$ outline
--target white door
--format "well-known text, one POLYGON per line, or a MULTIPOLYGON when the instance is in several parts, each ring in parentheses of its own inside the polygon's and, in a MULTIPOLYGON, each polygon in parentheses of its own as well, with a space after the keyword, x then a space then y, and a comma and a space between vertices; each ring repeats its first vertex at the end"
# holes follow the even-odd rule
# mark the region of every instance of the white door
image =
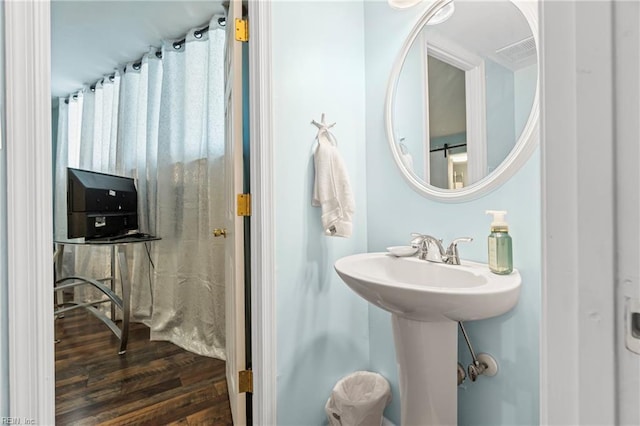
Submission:
POLYGON ((225 213, 226 241, 225 247, 226 319, 227 379, 229 396, 234 426, 246 425, 246 394, 239 392, 239 371, 244 370, 246 366, 245 349, 244 270, 244 239, 243 224, 244 218, 237 215, 237 194, 243 193, 243 170, 242 145, 243 141, 242 116, 242 43, 235 40, 235 19, 242 17, 242 1, 234 0, 230 2, 226 24, 227 32, 225 59, 225 163, 226 209, 225 213))

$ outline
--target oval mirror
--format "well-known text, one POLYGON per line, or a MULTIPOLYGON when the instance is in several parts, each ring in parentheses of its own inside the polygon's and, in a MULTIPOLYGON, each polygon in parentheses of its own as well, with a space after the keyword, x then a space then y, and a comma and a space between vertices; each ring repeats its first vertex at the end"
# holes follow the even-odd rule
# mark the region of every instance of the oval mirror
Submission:
POLYGON ((431 198, 446 201, 465 201, 483 195, 503 183, 523 165, 535 148, 538 140, 538 70, 536 2, 517 4, 507 0, 467 1, 438 0, 425 12, 406 40, 391 73, 387 94, 385 115, 387 136, 394 158, 405 178, 417 191, 431 198))

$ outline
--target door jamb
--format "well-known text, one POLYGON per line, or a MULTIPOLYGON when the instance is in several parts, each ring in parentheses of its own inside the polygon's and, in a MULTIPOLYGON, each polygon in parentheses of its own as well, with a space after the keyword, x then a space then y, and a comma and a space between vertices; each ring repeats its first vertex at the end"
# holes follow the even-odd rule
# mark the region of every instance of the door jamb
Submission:
POLYGON ((275 224, 273 204, 274 193, 271 88, 272 80, 271 57, 271 2, 265 1, 249 2, 249 22, 250 134, 250 185, 252 193, 251 240, 251 263, 252 277, 251 281, 252 319, 252 364, 254 376, 253 413, 254 425, 277 425, 276 410, 277 406, 276 319, 275 278, 275 251, 274 234, 275 224))
POLYGON ((540 424, 616 424, 615 301, 615 205, 614 134, 612 59, 615 47, 612 38, 611 0, 595 2, 539 2, 541 45, 541 104, 542 252, 542 306, 540 330, 540 424))
POLYGON ((50 62, 50 4, 45 0, 4 1, 5 25, 6 132, 7 194, 8 317, 9 401, 9 417, 32 420, 40 424, 53 424, 55 420, 55 387, 53 305, 53 265, 52 172, 50 62))
MULTIPOLYGON (((13 202, 8 215, 8 228, 28 232, 8 234, 9 272, 8 292, 9 324, 9 364, 10 416, 33 419, 40 424, 53 424, 55 420, 55 373, 53 343, 52 265, 53 227, 52 223, 51 150, 50 94, 50 5, 47 1, 23 0, 5 3, 5 53, 7 69, 7 142, 7 168, 8 202, 13 202), (10 88, 25 88, 18 94, 10 88)), ((276 424, 275 290, 273 246, 274 219, 272 213, 273 185, 273 153, 271 133, 271 83, 270 40, 271 6, 269 2, 249 2, 251 35, 250 44, 251 118, 251 185, 253 192, 254 214, 251 218, 253 232, 251 240, 253 277, 252 285, 252 334, 254 382, 254 424, 276 424)))

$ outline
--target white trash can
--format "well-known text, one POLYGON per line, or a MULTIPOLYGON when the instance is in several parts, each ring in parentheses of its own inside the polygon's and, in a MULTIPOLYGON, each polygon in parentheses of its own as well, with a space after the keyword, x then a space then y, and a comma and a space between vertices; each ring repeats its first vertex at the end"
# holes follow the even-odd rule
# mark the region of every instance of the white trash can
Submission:
POLYGON ((384 409, 391 401, 391 393, 390 386, 387 380, 379 374, 365 371, 357 371, 339 380, 334 387, 325 407, 330 426, 365 426, 378 425, 382 423, 384 409))

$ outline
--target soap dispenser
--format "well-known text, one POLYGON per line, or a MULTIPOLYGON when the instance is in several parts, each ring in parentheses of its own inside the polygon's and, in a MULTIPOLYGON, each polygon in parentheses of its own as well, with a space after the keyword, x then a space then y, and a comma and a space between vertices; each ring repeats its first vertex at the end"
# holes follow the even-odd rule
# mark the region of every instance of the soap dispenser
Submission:
POLYGON ((510 274, 513 270, 512 249, 512 239, 508 232, 508 224, 505 220, 506 211, 494 210, 487 210, 485 213, 493 215, 493 220, 491 224, 490 234, 488 238, 488 262, 490 270, 494 273, 502 275, 510 274))

